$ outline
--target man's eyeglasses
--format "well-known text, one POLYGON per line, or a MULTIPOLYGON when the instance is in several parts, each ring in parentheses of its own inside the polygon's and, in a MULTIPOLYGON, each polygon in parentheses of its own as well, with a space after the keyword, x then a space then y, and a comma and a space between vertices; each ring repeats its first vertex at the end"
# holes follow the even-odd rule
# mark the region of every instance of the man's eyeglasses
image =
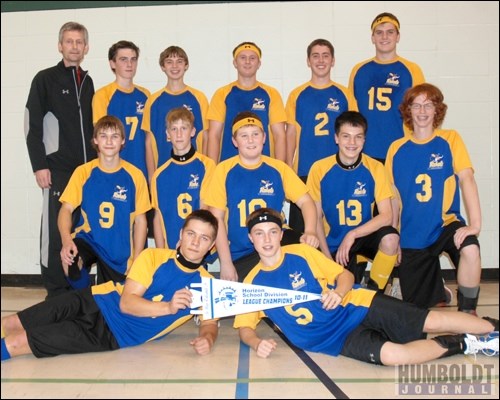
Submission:
POLYGON ((435 107, 436 106, 432 103, 418 104, 420 103, 413 103, 410 105, 410 109, 417 111, 420 111, 422 108, 423 107, 425 111, 429 111, 434 109, 435 107))

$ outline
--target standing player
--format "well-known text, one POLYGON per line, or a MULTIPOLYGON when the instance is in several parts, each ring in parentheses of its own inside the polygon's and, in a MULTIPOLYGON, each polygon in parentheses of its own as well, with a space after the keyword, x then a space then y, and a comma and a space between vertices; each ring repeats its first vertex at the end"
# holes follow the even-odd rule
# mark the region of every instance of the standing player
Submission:
POLYGON ((157 248, 175 248, 179 239, 179 233, 186 217, 193 211, 204 207, 200 197, 200 192, 212 174, 215 167, 213 160, 195 150, 191 142, 195 134, 194 117, 190 111, 182 106, 171 110, 166 116, 167 138, 172 145, 171 157, 155 171, 151 183, 151 193, 152 205, 155 210, 155 243, 157 248))
POLYGON ((153 161, 150 135, 141 128, 145 103, 151 93, 146 89, 134 84, 133 80, 137 71, 139 55, 139 49, 133 42, 122 40, 112 45, 108 52, 108 58, 111 69, 116 77, 115 81, 97 90, 93 99, 93 116, 94 124, 102 117, 106 115, 113 115, 120 119, 125 128, 125 144, 120 157, 134 165, 141 170, 148 181, 153 171, 153 161))
POLYGON ((350 73, 349 88, 353 93, 359 110, 367 120, 369 129, 364 151, 368 155, 383 162, 385 160, 388 148, 393 141, 404 136, 403 122, 399 109, 404 94, 407 89, 424 82, 424 76, 419 66, 397 55, 397 45, 400 39, 400 23, 395 15, 385 12, 376 16, 371 25, 372 34, 371 39, 376 51, 375 57, 357 64, 350 73))
POLYGON ((206 118, 208 109, 208 100, 202 92, 189 86, 184 83, 184 76, 189 67, 189 60, 186 52, 178 46, 170 46, 161 53, 159 59, 160 67, 167 77, 167 86, 152 94, 145 106, 142 129, 152 134, 154 162, 154 169, 163 164, 170 158, 172 147, 171 143, 165 140, 166 124, 166 116, 172 108, 185 107, 194 114, 195 134, 192 140, 193 147, 201 153, 205 153, 206 140, 205 133, 208 128, 208 123, 206 118))
MULTIPOLYGON (((357 109, 352 95, 347 88, 331 80, 331 72, 335 64, 334 49, 333 45, 326 39, 316 39, 311 42, 307 48, 307 64, 311 71, 311 79, 293 90, 289 95, 286 106, 287 120, 286 136, 287 140, 287 164, 292 167, 301 179, 305 182, 311 166, 315 161, 335 154, 338 148, 336 144, 334 127, 336 118, 345 111, 357 109)), ((300 232, 304 230, 303 218, 297 206, 293 202, 290 206, 290 214, 289 223, 292 228, 300 232)))
POLYGON ((257 81, 257 72, 261 64, 262 51, 254 42, 242 42, 233 49, 233 64, 238 73, 237 80, 217 90, 211 100, 208 114, 209 124, 208 144, 207 155, 217 163, 239 154, 233 143, 232 124, 237 114, 246 111, 250 111, 256 114, 262 122, 265 136, 269 139, 264 144, 263 154, 285 162, 286 156, 286 141, 285 130, 286 114, 281 96, 276 89, 257 81))

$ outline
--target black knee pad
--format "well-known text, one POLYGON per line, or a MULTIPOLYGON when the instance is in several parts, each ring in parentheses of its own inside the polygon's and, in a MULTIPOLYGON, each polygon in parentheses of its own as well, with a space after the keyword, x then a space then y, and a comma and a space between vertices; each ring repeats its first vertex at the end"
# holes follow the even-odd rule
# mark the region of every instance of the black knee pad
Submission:
POLYGON ((432 340, 436 341, 439 345, 447 350, 447 352, 443 354, 440 358, 451 356, 457 354, 462 354, 465 348, 465 344, 464 340, 465 336, 464 334, 459 334, 455 335, 443 335, 432 338, 432 340))

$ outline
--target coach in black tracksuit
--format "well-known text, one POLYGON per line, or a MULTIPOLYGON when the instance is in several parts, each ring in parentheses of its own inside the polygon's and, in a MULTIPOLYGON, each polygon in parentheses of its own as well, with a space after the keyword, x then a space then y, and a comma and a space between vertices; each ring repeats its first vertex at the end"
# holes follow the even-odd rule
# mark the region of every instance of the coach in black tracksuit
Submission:
POLYGON ((55 66, 41 71, 33 78, 25 112, 25 132, 29 155, 38 186, 43 189, 43 206, 40 239, 40 257, 42 280, 50 298, 70 289, 63 272, 60 253, 61 247, 61 240, 57 225, 58 214, 61 206, 59 199, 76 167, 96 157, 96 152, 90 147, 93 129, 91 104, 94 91, 94 86, 91 77, 81 69, 80 65, 88 51, 88 31, 84 26, 75 22, 69 22, 60 27, 58 48, 64 59, 55 66))

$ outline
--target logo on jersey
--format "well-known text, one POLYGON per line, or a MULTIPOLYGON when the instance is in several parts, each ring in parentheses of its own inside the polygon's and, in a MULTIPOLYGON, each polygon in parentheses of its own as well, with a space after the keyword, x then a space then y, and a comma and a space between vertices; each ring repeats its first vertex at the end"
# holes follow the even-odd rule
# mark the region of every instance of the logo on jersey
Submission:
POLYGON ((116 190, 113 194, 113 199, 122 201, 126 201, 127 200, 127 196, 126 192, 129 190, 124 188, 126 187, 122 187, 118 185, 116 185, 116 190))
POLYGON ((338 112, 340 110, 339 103, 340 102, 335 99, 331 98, 329 98, 329 102, 327 106, 327 110, 332 111, 336 111, 338 112))
POLYGON ((261 180, 261 186, 259 192, 259 194, 264 195, 273 195, 274 193, 274 189, 272 186, 273 184, 274 183, 268 180, 261 180))
POLYGON ((191 106, 189 105, 183 104, 183 107, 188 110, 188 111, 193 112, 193 110, 191 106))
POLYGON ((137 101, 136 102, 136 114, 143 114, 145 104, 143 102, 137 101))
POLYGON ((305 279, 301 277, 302 273, 303 272, 294 272, 293 274, 289 274, 289 277, 291 281, 291 285, 294 290, 297 290, 305 286, 306 285, 305 280, 305 279))
POLYGON ((366 183, 364 183, 357 181, 356 184, 356 186, 353 193, 353 196, 357 197, 366 196, 366 187, 365 189, 366 183))
POLYGON ((190 174, 191 179, 189 182, 188 188, 191 189, 198 189, 199 187, 199 175, 197 174, 190 174))
POLYGON ((386 85, 391 86, 399 86, 400 84, 399 80, 400 76, 394 73, 389 73, 388 77, 386 81, 386 85))
POLYGON ((62 94, 69 94, 70 93, 69 89, 62 89, 62 94))
POLYGON ((265 100, 258 98, 254 98, 254 101, 252 106, 252 110, 266 111, 264 110, 266 110, 265 101, 265 100))
POLYGON ((235 289, 234 289, 230 287, 223 287, 218 293, 218 297, 215 297, 214 300, 215 304, 220 303, 222 304, 225 309, 229 309, 233 307, 236 303, 237 298, 235 289))
POLYGON ((439 153, 436 154, 432 153, 430 157, 430 160, 428 169, 441 169, 444 167, 444 163, 443 158, 444 156, 439 153))

